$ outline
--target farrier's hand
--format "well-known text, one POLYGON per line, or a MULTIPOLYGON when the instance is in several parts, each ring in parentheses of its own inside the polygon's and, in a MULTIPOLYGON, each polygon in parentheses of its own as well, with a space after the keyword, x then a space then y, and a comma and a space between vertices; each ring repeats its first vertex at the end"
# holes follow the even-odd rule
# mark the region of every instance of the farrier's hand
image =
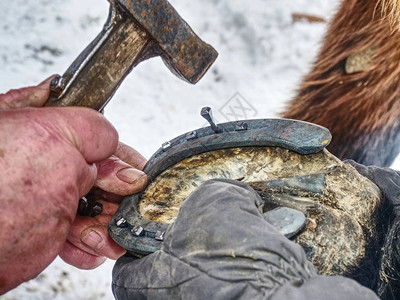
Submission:
POLYGON ((25 108, 0 111, 0 117, 0 225, 0 293, 38 275, 62 250, 76 215, 79 198, 85 195, 92 188, 97 176, 97 171, 95 163, 103 160, 113 154, 118 144, 118 134, 109 122, 98 113, 89 109, 79 108, 25 108))
POLYGON ((80 268, 87 269, 95 268, 106 260, 106 258, 116 259, 125 253, 125 250, 116 244, 110 237, 107 231, 107 227, 110 220, 116 211, 123 196, 135 193, 143 189, 147 181, 146 175, 141 171, 147 160, 133 149, 126 145, 120 142, 116 150, 112 156, 96 164, 98 172, 97 178, 94 185, 100 189, 96 189, 96 198, 103 206, 103 212, 94 218, 77 216, 71 228, 68 240, 60 256, 66 262, 80 268))
MULTIPOLYGON (((105 240, 103 248, 92 251, 89 246, 82 251, 75 248, 65 239, 85 239, 94 224, 96 229, 106 226, 107 213, 112 214, 113 209, 105 205, 105 216, 99 216, 96 224, 75 217, 79 198, 88 192, 95 181, 99 186, 107 185, 109 191, 124 194, 141 189, 146 180, 144 174, 134 170, 111 154, 132 159, 126 161, 141 168, 145 162, 144 158, 132 149, 118 143, 118 137, 113 127, 99 114, 89 109, 75 108, 50 108, 42 109, 22 108, 28 106, 42 107, 48 97, 49 80, 36 87, 24 88, 0 95, 0 169, 2 170, 0 196, 0 222, 2 226, 0 233, 1 246, 0 265, 0 294, 24 281, 34 277, 49 264, 60 251, 65 258, 78 267, 89 268, 95 267, 105 259, 100 256, 111 256, 125 252, 114 245, 112 241, 105 240), (127 171, 118 173, 121 169, 131 169, 127 171), (124 183, 115 180, 121 178, 124 183)), ((116 197, 109 193, 104 196, 108 200, 116 197)))

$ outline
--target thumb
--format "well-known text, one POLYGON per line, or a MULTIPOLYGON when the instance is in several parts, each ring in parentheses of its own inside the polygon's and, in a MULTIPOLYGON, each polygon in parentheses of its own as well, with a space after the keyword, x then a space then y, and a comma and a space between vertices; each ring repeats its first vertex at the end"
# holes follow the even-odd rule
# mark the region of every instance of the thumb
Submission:
POLYGON ((0 110, 4 110, 9 109, 27 107, 42 107, 48 99, 50 92, 49 86, 52 79, 55 76, 53 75, 36 86, 26 87, 18 89, 11 90, 4 94, 0 94, 0 110))

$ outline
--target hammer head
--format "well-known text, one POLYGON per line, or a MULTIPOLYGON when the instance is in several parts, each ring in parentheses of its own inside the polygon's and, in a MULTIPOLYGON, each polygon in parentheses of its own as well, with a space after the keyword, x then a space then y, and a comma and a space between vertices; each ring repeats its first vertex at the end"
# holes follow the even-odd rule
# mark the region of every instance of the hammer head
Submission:
POLYGON ((154 56, 161 56, 168 67, 179 77, 193 84, 201 79, 218 55, 214 49, 199 38, 166 0, 109 0, 111 5, 108 19, 99 35, 95 38, 75 60, 63 75, 54 78, 50 87, 51 93, 45 106, 85 106, 101 111, 112 97, 124 79, 138 63, 154 56))
POLYGON ((152 36, 158 46, 162 51, 161 55, 165 64, 169 67, 169 69, 179 77, 193 84, 199 81, 218 56, 218 54, 214 48, 201 40, 193 31, 190 27, 180 16, 167 0, 114 0, 119 3, 130 16, 143 28, 152 36))

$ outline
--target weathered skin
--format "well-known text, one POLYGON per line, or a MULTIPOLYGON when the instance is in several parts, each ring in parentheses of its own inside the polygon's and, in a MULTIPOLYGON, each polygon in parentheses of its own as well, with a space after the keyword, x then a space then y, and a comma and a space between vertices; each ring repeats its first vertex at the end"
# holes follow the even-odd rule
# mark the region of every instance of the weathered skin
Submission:
POLYGON ((38 86, 11 91, 0 95, 0 171, 0 294, 36 276, 58 255, 67 262, 77 267, 87 269, 94 268, 101 264, 107 257, 115 259, 126 252, 113 242, 107 233, 106 226, 117 208, 120 196, 138 192, 146 182, 146 176, 140 170, 146 161, 139 153, 118 141, 118 135, 113 127, 101 114, 87 108, 24 108, 28 106, 41 107, 47 99, 49 82, 47 81, 38 86), (79 199, 89 191, 93 185, 107 190, 100 195, 103 203, 103 213, 95 218, 77 217, 76 213, 79 199))
POLYGON ((140 212, 147 218, 158 221, 169 223, 173 222, 183 201, 202 183, 210 179, 217 178, 237 179, 249 184, 264 197, 269 197, 270 191, 276 195, 273 199, 269 199, 265 206, 282 205, 303 211, 307 216, 307 222, 306 229, 294 239, 306 250, 307 257, 318 269, 321 274, 330 275, 334 274, 347 275, 359 264, 366 254, 366 246, 375 232, 374 213, 381 202, 379 189, 371 182, 362 176, 352 167, 343 163, 325 150, 315 154, 307 155, 300 155, 285 149, 269 147, 245 147, 208 152, 186 159, 163 172, 147 187, 139 205, 140 212), (289 177, 325 173, 325 187, 322 194, 317 194, 302 190, 290 190, 288 199, 280 190, 266 190, 262 183, 266 181, 289 177))

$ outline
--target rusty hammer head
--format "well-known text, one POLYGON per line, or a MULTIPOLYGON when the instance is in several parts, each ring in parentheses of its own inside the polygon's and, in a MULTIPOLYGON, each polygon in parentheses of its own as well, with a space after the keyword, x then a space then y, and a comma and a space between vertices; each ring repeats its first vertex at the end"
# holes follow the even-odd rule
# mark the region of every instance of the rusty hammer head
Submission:
POLYGON ((191 83, 198 82, 215 60, 218 54, 214 48, 204 42, 198 37, 167 0, 115 0, 115 2, 120 4, 133 19, 150 34, 162 51, 162 57, 166 65, 175 73, 180 77, 191 83))

